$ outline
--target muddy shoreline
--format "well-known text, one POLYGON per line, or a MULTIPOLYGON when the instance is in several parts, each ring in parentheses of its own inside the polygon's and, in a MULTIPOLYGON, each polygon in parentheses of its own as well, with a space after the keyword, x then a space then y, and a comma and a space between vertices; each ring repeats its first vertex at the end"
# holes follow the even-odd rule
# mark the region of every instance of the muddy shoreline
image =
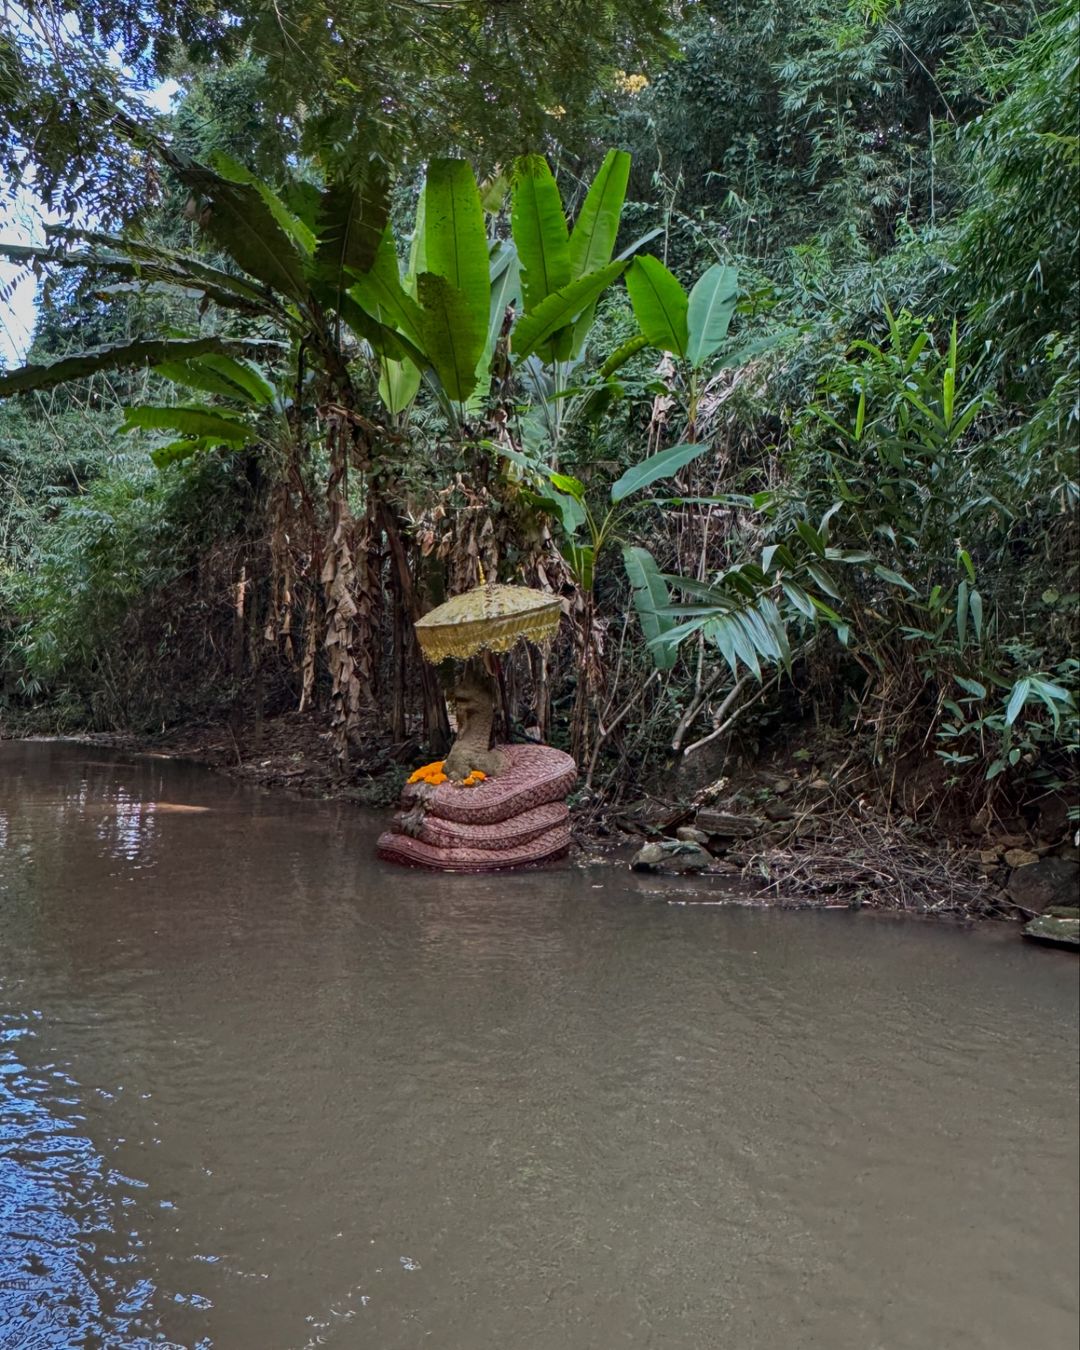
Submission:
MULTIPOLYGON (((1020 925, 1075 899, 1068 897, 1076 861, 1071 843, 1007 834, 995 843, 993 824, 978 837, 948 838, 908 821, 892 821, 860 804, 858 811, 845 804, 817 765, 810 768, 758 769, 730 782, 722 779, 690 800, 670 801, 648 798, 613 806, 573 799, 574 866, 630 867, 653 876, 662 897, 670 902, 899 912, 966 922, 993 919, 1020 925)), ((416 747, 379 747, 371 760, 340 769, 313 720, 293 713, 251 728, 216 725, 176 728, 154 735, 84 731, 61 736, 15 735, 10 739, 58 740, 197 764, 262 789, 302 797, 341 801, 375 812, 391 812, 416 755, 416 747)))

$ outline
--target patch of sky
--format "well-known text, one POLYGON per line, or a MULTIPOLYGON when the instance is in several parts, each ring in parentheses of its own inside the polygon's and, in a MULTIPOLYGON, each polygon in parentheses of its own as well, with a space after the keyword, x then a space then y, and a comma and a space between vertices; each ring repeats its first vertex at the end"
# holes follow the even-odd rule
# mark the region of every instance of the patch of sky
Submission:
MULTIPOLYGON (((32 340, 38 311, 39 287, 37 279, 27 265, 0 260, 0 368, 9 368, 20 364, 25 358, 32 340)), ((21 245, 35 245, 45 243, 45 226, 61 222, 61 215, 47 210, 34 191, 32 171, 24 180, 7 189, 0 197, 0 241, 21 245)), ((174 79, 166 79, 147 89, 133 92, 147 107, 161 113, 169 111, 181 87, 174 79)), ((107 57, 110 64, 120 69, 122 61, 118 50, 111 50, 107 57)), ((72 223, 86 225, 94 223, 82 217, 72 223)))

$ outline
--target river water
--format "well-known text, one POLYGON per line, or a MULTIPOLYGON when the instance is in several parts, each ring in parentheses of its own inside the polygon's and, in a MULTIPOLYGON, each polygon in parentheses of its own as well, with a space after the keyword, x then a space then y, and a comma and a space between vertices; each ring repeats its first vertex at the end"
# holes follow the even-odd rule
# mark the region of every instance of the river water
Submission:
POLYGON ((660 904, 659 883, 605 867, 475 878, 411 873, 372 860, 378 821, 349 808, 259 793, 192 767, 61 744, 0 744, 0 1348, 167 1346, 235 1350, 617 1350, 1076 1350, 1078 1322, 1077 962, 1072 955, 1027 947, 1014 933, 852 915, 660 904))

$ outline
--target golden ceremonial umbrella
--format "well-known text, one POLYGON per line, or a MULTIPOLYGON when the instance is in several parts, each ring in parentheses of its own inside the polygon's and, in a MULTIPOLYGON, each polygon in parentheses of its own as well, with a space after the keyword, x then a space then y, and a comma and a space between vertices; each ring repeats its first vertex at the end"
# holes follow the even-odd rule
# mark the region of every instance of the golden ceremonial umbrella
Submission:
POLYGON ((551 637, 557 628, 561 614, 561 603, 558 598, 526 587, 494 583, 485 583, 452 598, 415 622, 415 631, 424 657, 434 665, 449 657, 465 660, 482 651, 506 653, 521 636, 539 642, 551 637))

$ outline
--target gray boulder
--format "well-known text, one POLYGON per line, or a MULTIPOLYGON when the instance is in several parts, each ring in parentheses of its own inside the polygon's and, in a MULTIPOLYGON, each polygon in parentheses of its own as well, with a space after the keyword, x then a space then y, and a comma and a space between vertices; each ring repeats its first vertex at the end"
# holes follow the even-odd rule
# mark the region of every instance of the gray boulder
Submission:
POLYGON ((1006 887, 1008 895, 1020 908, 1039 914, 1054 906, 1076 906, 1080 883, 1080 865, 1065 859, 1049 857, 1013 870, 1006 887))
POLYGON ((647 844, 637 851, 630 863, 632 870, 643 872, 671 874, 677 875, 704 871, 713 864, 713 856, 697 842, 679 840, 666 840, 647 844))

